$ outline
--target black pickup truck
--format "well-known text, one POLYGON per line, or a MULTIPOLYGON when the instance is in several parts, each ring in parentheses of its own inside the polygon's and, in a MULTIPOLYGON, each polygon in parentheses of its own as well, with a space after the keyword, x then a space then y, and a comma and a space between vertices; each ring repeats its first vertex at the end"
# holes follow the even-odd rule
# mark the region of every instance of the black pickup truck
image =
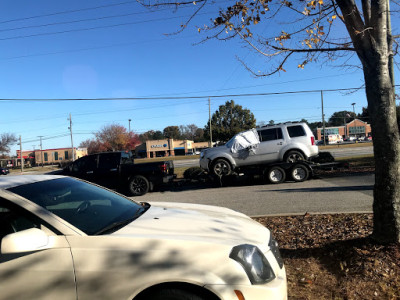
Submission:
POLYGON ((71 176, 77 177, 110 188, 125 191, 132 195, 137 196, 143 195, 150 191, 155 187, 164 183, 168 183, 172 181, 174 177, 174 167, 172 161, 166 161, 146 163, 135 163, 135 162, 130 152, 103 152, 82 157, 75 161, 65 169, 65 174, 71 176))

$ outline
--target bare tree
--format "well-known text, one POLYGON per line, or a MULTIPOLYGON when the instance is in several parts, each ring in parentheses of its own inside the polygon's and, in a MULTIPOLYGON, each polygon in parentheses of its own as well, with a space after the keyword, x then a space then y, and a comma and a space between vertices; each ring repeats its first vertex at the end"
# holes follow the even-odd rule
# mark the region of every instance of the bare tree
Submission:
MULTIPOLYGON (((391 26, 389 0, 310 0, 303 1, 281 0, 277 1, 255 0, 240 0, 219 11, 219 15, 214 17, 212 23, 197 27, 198 32, 206 31, 207 35, 203 41, 212 38, 223 40, 240 38, 254 51, 265 57, 269 70, 264 73, 258 72, 241 60, 246 69, 255 76, 268 76, 282 72, 287 64, 295 63, 301 69, 311 62, 323 63, 336 61, 341 65, 351 67, 344 58, 358 57, 359 61, 358 67, 362 67, 374 144, 375 170, 374 202, 373 206, 374 216, 374 224, 373 235, 376 240, 382 242, 400 242, 400 168, 400 139, 396 115, 393 67, 394 57, 397 53, 399 35, 392 35, 391 26), (268 26, 268 34, 263 34, 258 28, 258 23, 264 23, 264 27, 268 26), (342 36, 338 36, 342 32, 346 33, 342 36)), ((196 16, 201 9, 207 5, 214 5, 214 1, 200 0, 195 2, 153 1, 141 4, 154 6, 167 5, 179 6, 195 4, 193 14, 182 26, 180 31, 196 20, 196 16)), ((398 2, 392 1, 393 4, 399 6, 398 2)), ((220 7, 222 3, 216 3, 220 7)))
POLYGON ((1 154, 5 154, 10 152, 10 146, 16 143, 17 141, 17 137, 14 135, 16 134, 6 133, 2 133, 0 137, 0 152, 1 154))

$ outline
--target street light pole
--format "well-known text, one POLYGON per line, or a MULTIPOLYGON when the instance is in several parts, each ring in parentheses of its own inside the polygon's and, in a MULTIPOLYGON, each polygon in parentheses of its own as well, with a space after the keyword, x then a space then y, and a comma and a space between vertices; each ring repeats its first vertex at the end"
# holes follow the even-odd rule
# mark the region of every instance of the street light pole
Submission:
POLYGON ((128 130, 129 134, 131 131, 130 122, 131 124, 131 119, 128 119, 129 123, 129 132, 128 130))
POLYGON ((19 138, 20 144, 19 142, 20 146, 20 155, 21 169, 21 173, 23 172, 24 168, 24 162, 22 150, 22 139, 20 134, 19 138))
POLYGON ((212 130, 211 115, 211 101, 209 97, 208 101, 209 111, 209 127, 210 141, 210 145, 211 149, 213 147, 212 134, 212 130))
POLYGON ((42 142, 42 137, 44 136, 38 136, 40 139, 40 146, 41 160, 42 168, 43 166, 43 157, 42 142))
POLYGON ((351 104, 353 107, 353 121, 354 125, 353 123, 354 130, 354 134, 356 138, 355 122, 355 104, 357 103, 353 103, 351 104))
POLYGON ((72 123, 72 121, 71 112, 69 115, 69 120, 68 118, 70 125, 68 128, 70 130, 71 142, 72 157, 72 161, 75 161, 75 155, 73 141, 72 123))

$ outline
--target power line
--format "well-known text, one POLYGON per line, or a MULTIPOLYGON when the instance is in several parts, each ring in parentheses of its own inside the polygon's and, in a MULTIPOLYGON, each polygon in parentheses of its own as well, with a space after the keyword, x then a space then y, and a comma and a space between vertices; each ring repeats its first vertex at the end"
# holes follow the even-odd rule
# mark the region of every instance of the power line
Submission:
MULTIPOLYGON (((281 92, 257 93, 236 94, 214 95, 189 96, 185 97, 178 96, 172 97, 126 97, 118 98, 120 97, 98 98, 41 98, 43 99, 35 98, 0 98, 0 101, 14 101, 37 102, 50 102, 54 101, 58 102, 65 101, 117 101, 135 101, 158 100, 178 100, 201 99, 216 98, 243 97, 266 96, 287 95, 294 94, 298 94, 305 93, 303 94, 311 93, 330 92, 351 91, 364 90, 356 86, 356 88, 346 88, 330 89, 308 90, 293 91, 281 92)), ((396 87, 400 86, 400 85, 394 85, 396 87)))
POLYGON ((193 38, 196 35, 186 35, 188 36, 171 37, 159 39, 147 40, 140 41, 127 43, 123 43, 107 45, 94 47, 90 47, 77 49, 66 50, 62 51, 58 51, 42 53, 22 55, 9 57, 0 58, 0 60, 9 60, 25 58, 51 55, 55 55, 59 54, 79 52, 86 51, 94 50, 111 48, 128 46, 140 44, 159 42, 166 41, 181 39, 193 38))
MULTIPOLYGON (((166 18, 162 18, 147 20, 142 21, 130 22, 115 24, 99 26, 85 28, 77 29, 66 30, 54 32, 38 33, 39 34, 23 35, 4 38, 0 38, 0 41, 19 39, 35 37, 42 36, 55 35, 69 33, 77 32, 94 30, 101 29, 117 27, 132 25, 142 24, 145 23, 163 21, 190 17, 189 15, 187 16, 178 16, 166 18)), ((209 13, 201 13, 196 15, 202 15, 207 14, 209 13)))
MULTIPOLYGON (((159 105, 147 107, 138 107, 131 109, 106 110, 99 111, 95 111, 79 113, 73 113, 75 117, 76 116, 83 116, 101 114, 107 114, 115 112, 121 112, 132 111, 145 110, 163 107, 179 106, 183 104, 181 103, 175 103, 173 104, 159 105)), ((67 116, 64 114, 60 114, 50 118, 47 116, 42 116, 32 119, 28 119, 30 120, 25 119, 25 121, 40 121, 47 120, 45 121, 64 118, 67 116)), ((0 124, 19 123, 21 122, 20 118, 12 120, 9 120, 5 122, 0 122, 0 124)), ((189 102, 184 103, 186 104, 190 104, 202 102, 204 100, 200 99, 202 100, 197 100, 189 102)), ((42 129, 46 129, 48 128, 44 128, 42 129)))
POLYGON ((85 8, 80 9, 63 11, 47 14, 33 16, 8 20, 5 21, 1 21, 0 24, 8 23, 13 22, 27 20, 38 18, 46 17, 64 14, 74 13, 83 11, 94 10, 102 8, 117 6, 128 4, 136 3, 136 1, 125 1, 127 2, 123 2, 112 4, 104 5, 95 7, 85 8))

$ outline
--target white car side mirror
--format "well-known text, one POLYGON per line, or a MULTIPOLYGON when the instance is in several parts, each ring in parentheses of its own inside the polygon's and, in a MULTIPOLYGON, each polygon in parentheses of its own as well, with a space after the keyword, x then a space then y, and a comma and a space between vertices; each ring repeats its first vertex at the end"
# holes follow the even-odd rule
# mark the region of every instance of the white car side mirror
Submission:
POLYGON ((2 238, 1 245, 1 254, 7 254, 20 253, 40 250, 45 249, 49 242, 49 238, 47 234, 43 231, 37 228, 33 228, 6 235, 2 238))

